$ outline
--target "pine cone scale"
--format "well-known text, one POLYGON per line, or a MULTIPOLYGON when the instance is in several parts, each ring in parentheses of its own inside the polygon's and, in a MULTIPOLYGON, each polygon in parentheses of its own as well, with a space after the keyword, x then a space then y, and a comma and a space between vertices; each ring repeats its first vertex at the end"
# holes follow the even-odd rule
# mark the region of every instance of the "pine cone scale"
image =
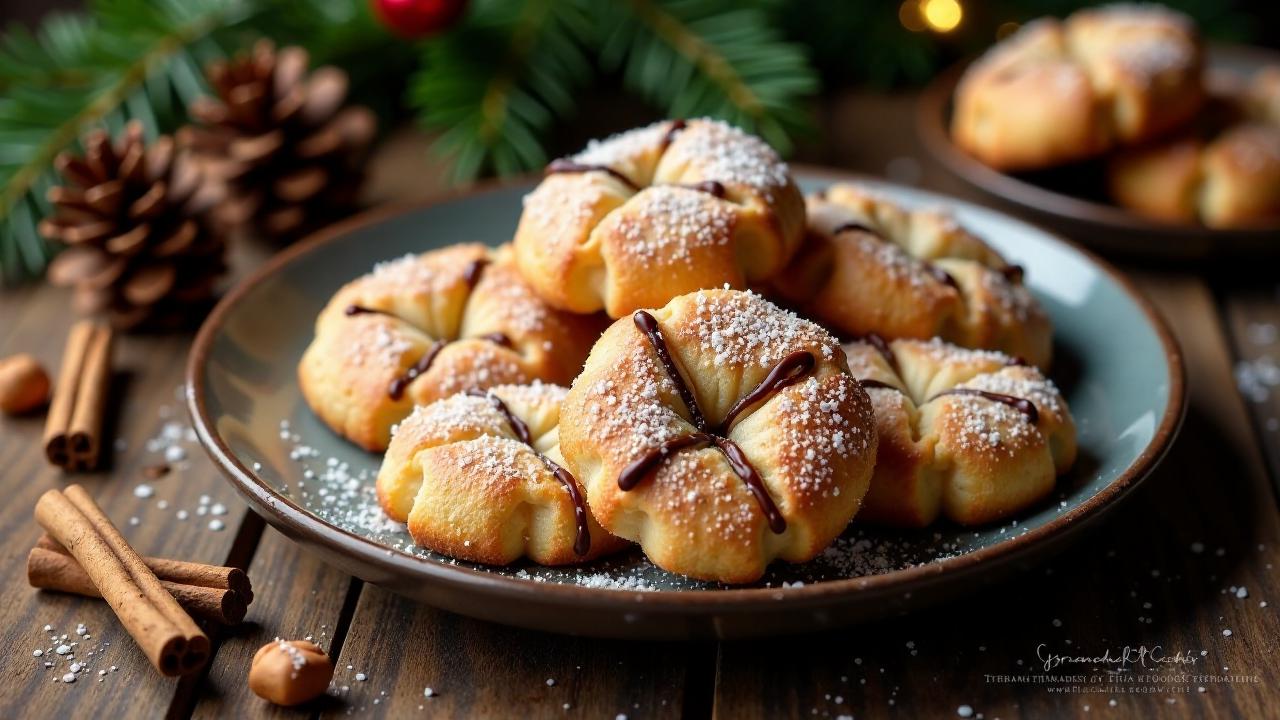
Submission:
POLYGON ((205 308, 214 291, 217 277, 225 270, 224 247, 202 215, 217 193, 199 193, 205 181, 198 168, 177 152, 170 138, 160 138, 148 146, 140 123, 131 122, 114 145, 105 133, 95 132, 83 140, 84 158, 62 157, 57 164, 66 184, 48 192, 56 214, 40 223, 40 233, 70 246, 54 259, 49 270, 51 283, 73 287, 72 305, 83 314, 104 314, 118 329, 165 325, 191 319, 193 311, 205 308))
POLYGON ((253 223, 263 233, 288 242, 344 213, 354 201, 355 190, 363 176, 361 167, 377 126, 373 115, 367 108, 345 105, 350 84, 345 72, 333 67, 309 68, 309 55, 297 46, 277 49, 268 41, 257 42, 251 51, 227 62, 210 65, 206 73, 216 96, 193 103, 190 114, 201 124, 180 131, 178 140, 198 157, 204 170, 224 181, 226 196, 214 211, 219 220, 230 225, 253 223))

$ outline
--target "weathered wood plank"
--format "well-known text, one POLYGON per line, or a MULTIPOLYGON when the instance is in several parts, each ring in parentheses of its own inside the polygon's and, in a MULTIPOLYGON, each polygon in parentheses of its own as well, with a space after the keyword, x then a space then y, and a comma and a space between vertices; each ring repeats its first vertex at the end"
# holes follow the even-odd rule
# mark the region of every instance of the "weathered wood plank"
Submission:
POLYGON ((342 636, 361 584, 306 552, 274 530, 267 529, 247 570, 255 581, 255 601, 244 624, 224 635, 217 652, 217 659, 196 691, 192 716, 198 718, 238 718, 307 717, 325 704, 323 700, 293 709, 279 708, 253 695, 246 684, 252 657, 261 646, 276 637, 291 639, 310 638, 331 653, 342 636))
MULTIPOLYGON (((102 601, 34 591, 25 582, 25 557, 41 531, 31 516, 35 501, 43 491, 72 482, 83 483, 139 552, 220 564, 231 554, 245 510, 189 434, 185 410, 178 394, 190 335, 130 336, 117 339, 116 370, 104 443, 106 462, 100 472, 67 477, 44 462, 40 445, 42 416, 0 419, 0 467, 4 467, 4 501, 0 508, 0 573, 11 580, 0 589, 0 642, 13 650, 0 654, 0 670, 8 680, 0 689, 0 708, 39 707, 44 711, 94 709, 96 713, 164 715, 179 684, 156 674, 102 601), (56 644, 41 629, 47 623, 71 637, 78 622, 85 624, 93 638, 80 644, 75 659, 89 666, 74 683, 53 682, 68 671, 69 659, 31 656, 56 644), (147 479, 143 468, 167 462, 173 470, 160 479, 147 479), (179 448, 172 457, 166 462, 161 445, 179 448), (150 496, 136 488, 144 483, 155 490, 150 496), (225 526, 220 530, 209 529, 213 519, 225 526), (88 651, 108 642, 90 659, 88 651), (101 668, 110 671, 98 683, 101 668)), ((55 373, 70 322, 66 294, 44 286, 4 293, 4 327, 0 355, 30 351, 55 373)))
MULTIPOLYGON (((1273 661, 1280 625, 1275 608, 1260 605, 1280 599, 1280 584, 1272 568, 1280 559, 1280 522, 1245 412, 1233 388, 1223 332, 1209 294, 1198 280, 1163 278, 1143 282, 1183 337, 1192 385, 1192 409, 1181 438, 1157 474, 1085 542, 1041 568, 930 611, 821 637, 723 644, 714 710, 721 718, 821 717, 955 717, 964 705, 988 718, 1094 717, 1113 711, 1129 717, 1262 717, 1275 711, 1271 703, 1280 675, 1273 661), (1195 663, 1182 667, 1190 673, 1256 675, 1260 682, 1217 683, 1204 678, 1169 684, 1147 682, 1103 683, 1110 692, 1051 692, 1050 687, 1070 687, 1077 683, 1014 682, 988 676, 1046 675, 1036 649, 1043 643, 1045 652, 1074 656, 1118 655, 1124 646, 1160 648, 1165 655, 1187 650, 1195 663), (1123 688, 1160 688, 1190 691, 1141 694, 1123 688), (1232 586, 1246 588, 1247 598, 1225 591, 1232 586)), ((1091 675, 1104 672, 1105 662, 1058 667, 1055 673, 1091 675)))
POLYGON ((1254 425, 1278 491, 1280 491, 1280 287, 1272 276, 1271 283, 1244 288, 1229 285, 1222 302, 1236 359, 1235 367, 1237 380, 1253 417, 1254 425))
POLYGON ((594 717, 667 718, 680 716, 686 700, 685 674, 700 663, 710 670, 712 646, 608 641, 550 635, 477 621, 425 607, 373 586, 365 586, 338 662, 337 686, 350 688, 339 695, 341 702, 323 714, 338 717, 350 711, 377 717, 402 717, 425 709, 433 717, 594 717), (436 695, 424 695, 429 686, 436 695), (368 679, 357 680, 358 672, 368 679))

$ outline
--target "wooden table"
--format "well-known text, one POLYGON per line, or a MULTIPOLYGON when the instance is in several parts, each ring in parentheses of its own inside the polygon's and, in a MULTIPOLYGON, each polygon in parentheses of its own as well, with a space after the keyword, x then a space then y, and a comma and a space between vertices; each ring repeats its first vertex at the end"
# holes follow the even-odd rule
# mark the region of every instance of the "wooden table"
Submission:
MULTIPOLYGON (((986 717, 1274 717, 1280 710, 1280 672, 1277 668, 1280 526, 1274 482, 1280 469, 1280 390, 1247 403, 1236 390, 1235 364, 1280 359, 1278 273, 1254 283, 1191 268, 1141 271, 1125 265, 1169 319, 1186 352, 1192 404, 1181 436, 1164 464, 1126 504, 1074 548, 1043 567, 929 611, 819 636, 743 642, 637 643, 561 637, 479 622, 422 607, 336 571, 295 547, 248 511, 185 431, 189 424, 178 396, 190 336, 128 337, 119 344, 116 396, 108 438, 121 438, 109 470, 74 478, 88 487, 133 544, 144 553, 247 567, 258 593, 245 624, 216 637, 216 654, 206 674, 177 682, 157 676, 103 602, 34 591, 25 583, 25 556, 39 534, 31 509, 42 491, 70 481, 41 459, 39 418, 0 420, 0 569, 9 580, 0 590, 0 715, 235 717, 370 714, 392 717, 723 717, 986 717), (294 712, 271 707, 248 693, 245 680, 251 654, 272 637, 314 637, 337 658, 336 697, 294 712), (1178 668, 1182 682, 1135 680, 1098 689, 1007 677, 1044 674, 1036 649, 1042 642, 1053 653, 1094 655, 1128 645, 1188 652, 1196 663, 1178 668), (81 622, 92 636, 77 649, 90 666, 73 685, 60 682, 66 662, 49 669, 32 651, 52 646, 45 625, 70 635, 81 622), (147 481, 142 469, 161 460, 163 446, 177 443, 189 456, 163 480, 147 481), (143 481, 155 486, 154 498, 134 496, 143 481), (223 520, 225 530, 210 530, 211 519, 223 520)), ((809 149, 804 160, 893 176, 957 195, 972 195, 925 162, 912 134, 884 129, 910 127, 911 98, 847 95, 826 105, 822 117, 829 143, 809 149)), ((0 355, 29 351, 55 369, 70 320, 60 291, 34 286, 0 293, 0 355)), ((379 200, 423 193, 422 185, 398 181, 423 173, 414 157, 421 140, 400 135, 383 149, 371 191, 379 200)), ((241 250, 238 272, 262 254, 241 250)), ((1174 673, 1168 666, 1129 674, 1174 673)))

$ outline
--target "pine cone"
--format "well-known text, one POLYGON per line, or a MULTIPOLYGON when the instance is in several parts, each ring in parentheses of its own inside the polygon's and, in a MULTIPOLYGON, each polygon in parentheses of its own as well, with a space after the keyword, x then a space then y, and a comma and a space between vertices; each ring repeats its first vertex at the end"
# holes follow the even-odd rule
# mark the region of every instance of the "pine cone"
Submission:
POLYGON ((308 73, 309 60, 305 49, 289 46, 277 52, 270 41, 258 42, 250 53, 208 66, 206 75, 218 98, 202 98, 191 105, 188 113, 203 125, 183 127, 178 136, 180 143, 195 150, 213 176, 225 180, 229 197, 217 210, 218 219, 234 227, 251 221, 264 235, 289 242, 341 216, 352 207, 363 176, 361 169, 377 125, 372 111, 362 106, 343 106, 348 91, 348 75, 335 67, 325 66, 308 73))
POLYGON ((132 121, 114 145, 106 131, 95 131, 82 139, 83 158, 64 152, 54 162, 65 183, 49 189, 48 198, 57 211, 39 224, 41 235, 70 246, 56 257, 48 270, 51 283, 74 287, 74 307, 83 314, 102 314, 118 329, 183 326, 210 304, 217 277, 225 271, 225 245, 204 220, 205 213, 218 201, 218 188, 205 183, 197 167, 175 149, 173 139, 163 135, 148 146, 140 123, 132 121))

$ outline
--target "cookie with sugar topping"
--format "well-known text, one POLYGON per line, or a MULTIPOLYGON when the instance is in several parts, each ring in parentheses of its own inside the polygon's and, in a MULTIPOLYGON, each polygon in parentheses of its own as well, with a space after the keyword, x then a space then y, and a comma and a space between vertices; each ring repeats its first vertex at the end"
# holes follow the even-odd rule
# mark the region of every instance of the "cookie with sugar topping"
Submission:
POLYGON ((939 341, 898 340, 890 343, 874 338, 844 345, 852 373, 869 394, 875 410, 879 447, 875 470, 859 521, 896 526, 924 527, 943 517, 963 525, 977 525, 1007 518, 1050 494, 1058 477, 1073 465, 1077 451, 1075 426, 1066 403, 1054 384, 1037 370, 999 352, 967 350, 939 341))
POLYGON ((808 236, 790 266, 773 280, 767 292, 847 338, 873 334, 888 338, 931 338, 937 336, 966 347, 996 349, 1019 356, 1043 368, 1051 361, 1051 321, 1025 285, 1021 267, 1011 264, 979 237, 965 229, 944 208, 909 209, 860 185, 841 183, 808 197, 808 236))
POLYGON ((1202 81, 1203 49, 1194 25, 1186 16, 1155 5, 1122 4, 1080 10, 1063 21, 1052 18, 1037 19, 993 47, 967 70, 956 91, 950 134, 957 145, 986 164, 1003 171, 1045 168, 1096 156, 1115 147, 1149 141, 1188 122, 1199 110, 1204 98, 1202 81))
POLYGON ((804 202, 785 165, 766 143, 720 121, 697 119, 660 122, 593 143, 579 154, 553 162, 539 186, 526 197, 514 244, 519 269, 539 294, 553 306, 576 312, 606 311, 614 319, 640 308, 661 306, 671 298, 698 289, 728 285, 742 289, 779 271, 793 254, 803 234, 804 202))
POLYGON ((375 481, 380 505, 391 519, 406 523, 416 545, 456 558, 503 566, 525 556, 545 566, 584 562, 624 548, 628 544, 602 530, 589 511, 580 484, 566 468, 559 449, 558 426, 565 387, 540 383, 528 385, 504 385, 455 395, 417 408, 397 427, 375 481))
POLYGON ((651 561, 665 570, 702 579, 738 584, 758 580, 773 559, 804 563, 822 551, 841 533, 858 510, 872 472, 877 443, 870 400, 849 373, 838 343, 824 330, 750 292, 720 289, 699 291, 675 298, 660 309, 639 311, 617 321, 603 334, 564 401, 559 438, 565 459, 583 483, 592 512, 607 531, 638 543, 651 561))
POLYGON ((371 273, 351 282, 338 291, 317 318, 315 336, 299 363, 298 376, 303 395, 314 412, 332 429, 368 450, 385 449, 393 425, 408 415, 415 404, 426 403, 469 389, 537 380, 566 383, 575 376, 604 323, 602 318, 561 312, 544 304, 515 270, 508 245, 495 249, 479 244, 461 244, 378 264, 371 273))

